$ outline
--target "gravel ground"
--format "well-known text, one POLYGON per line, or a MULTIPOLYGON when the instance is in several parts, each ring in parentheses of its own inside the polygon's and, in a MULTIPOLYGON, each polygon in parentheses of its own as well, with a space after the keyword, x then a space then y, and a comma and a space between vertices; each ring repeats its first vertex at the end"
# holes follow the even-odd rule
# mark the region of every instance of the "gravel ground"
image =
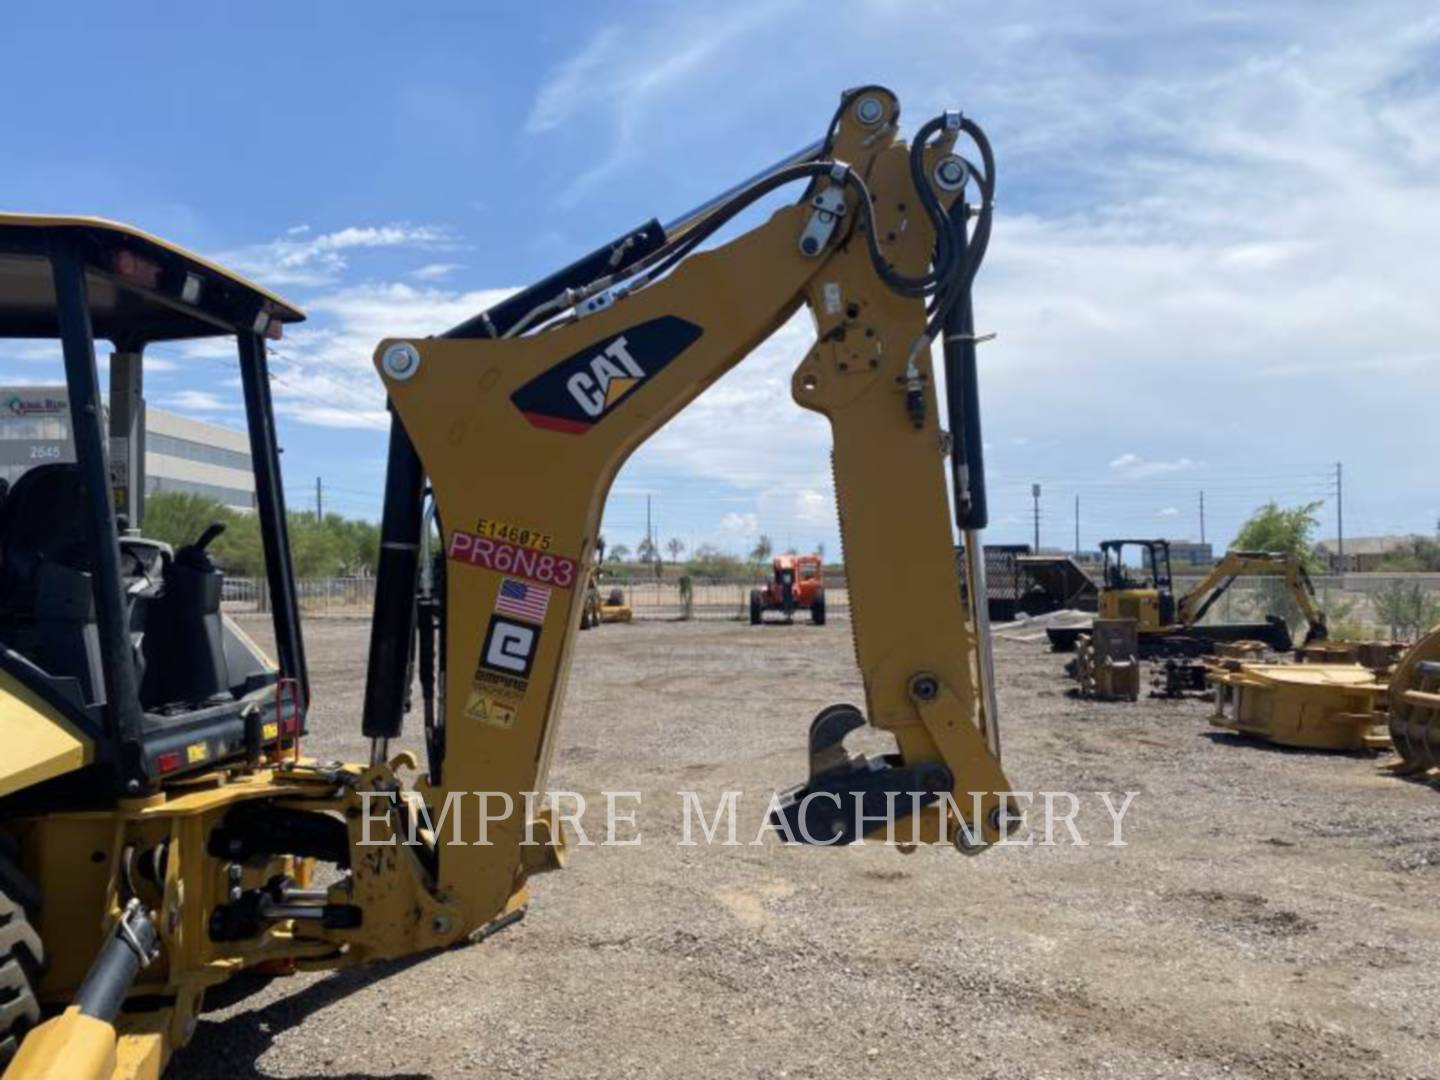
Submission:
MULTIPOLYGON (((175 1077, 834 1077, 1440 1077, 1440 791, 1388 776, 1383 759, 1276 750, 1212 731, 1202 701, 1093 704, 1066 697, 1060 659, 1034 641, 996 641, 1007 769, 1016 790, 1076 790, 1084 799, 1077 823, 1092 845, 1012 846, 969 860, 948 849, 790 849, 773 842, 750 847, 771 791, 803 779, 808 721, 824 705, 861 696, 846 623, 821 628, 649 623, 581 634, 551 785, 599 798, 600 790, 639 790, 642 846, 575 849, 567 869, 535 880, 529 918, 481 945, 371 970, 280 980, 209 1014, 170 1072, 175 1077), (740 847, 680 847, 680 790, 697 790, 708 808, 729 788, 739 788, 740 847), (1136 791, 1120 849, 1095 791, 1136 791)), ((358 729, 368 623, 312 620, 307 639, 317 698, 307 750, 324 757, 365 755, 358 729)))

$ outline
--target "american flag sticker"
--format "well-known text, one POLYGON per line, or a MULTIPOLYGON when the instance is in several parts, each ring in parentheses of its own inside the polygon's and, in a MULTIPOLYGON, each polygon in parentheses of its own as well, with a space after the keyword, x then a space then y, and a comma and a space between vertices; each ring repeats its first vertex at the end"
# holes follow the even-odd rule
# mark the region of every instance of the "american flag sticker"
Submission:
POLYGON ((543 623, 552 591, 547 587, 505 577, 501 583, 494 610, 498 613, 537 623, 543 623))

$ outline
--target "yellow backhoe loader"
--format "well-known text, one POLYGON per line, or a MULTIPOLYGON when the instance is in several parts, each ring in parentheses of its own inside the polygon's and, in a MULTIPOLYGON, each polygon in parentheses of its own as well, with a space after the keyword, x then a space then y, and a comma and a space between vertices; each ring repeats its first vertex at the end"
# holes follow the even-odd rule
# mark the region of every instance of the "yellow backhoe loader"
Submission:
POLYGON ((265 342, 302 315, 292 306, 215 265, 130 228, 91 219, 0 216, 0 335, 58 339, 65 361, 76 465, 17 483, 4 507, 0 701, 6 755, 0 767, 0 941, 5 945, 0 1037, 14 1053, 6 1078, 154 1077, 193 1030, 206 990, 244 971, 335 969, 475 941, 523 915, 529 877, 561 865, 562 833, 543 792, 605 495, 622 462, 649 436, 804 306, 813 315, 817 340, 793 373, 793 399, 829 418, 864 706, 832 705, 811 723, 809 779, 774 800, 773 827, 800 842, 844 842, 882 831, 888 803, 909 837, 980 852, 1009 828, 984 602, 983 565, 970 560, 972 606, 934 583, 955 572, 944 450, 953 476, 955 522, 978 559, 986 514, 970 290, 989 238, 996 165, 983 131, 960 113, 943 113, 901 140, 897 98, 870 85, 846 93, 820 140, 669 225, 652 220, 436 338, 383 340, 374 357, 393 411, 363 729, 371 740, 370 761, 335 765, 295 756, 310 698, 288 550, 265 342), (218 608, 223 577, 206 553, 206 537, 169 554, 118 528, 111 490, 117 432, 103 428, 94 338, 115 342, 112 380, 155 342, 209 336, 236 338, 279 655, 270 663, 228 630, 218 608), (708 251, 700 246, 759 199, 792 184, 801 195, 752 228, 708 251), (389 746, 400 734, 416 667, 424 703, 427 768, 389 746), (866 721, 894 736, 895 752, 873 758, 846 752, 842 740, 866 721), (942 338, 949 433, 944 431, 931 345, 942 338), (433 520, 444 556, 421 570, 433 520))

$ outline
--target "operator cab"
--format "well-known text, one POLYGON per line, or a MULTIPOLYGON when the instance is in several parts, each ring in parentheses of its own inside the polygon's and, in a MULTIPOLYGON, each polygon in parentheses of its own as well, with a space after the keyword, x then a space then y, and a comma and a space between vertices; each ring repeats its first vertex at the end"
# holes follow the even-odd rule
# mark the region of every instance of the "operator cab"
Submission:
POLYGON ((1159 626, 1169 626, 1175 622, 1175 607, 1170 560, 1169 541, 1162 539, 1124 539, 1103 541, 1100 546, 1102 552, 1104 589, 1116 593, 1135 592, 1154 593, 1159 626), (1126 560, 1127 549, 1139 548, 1139 563, 1132 567, 1126 560))
POLYGON ((218 266, 134 228, 94 218, 0 214, 0 339, 48 339, 65 368, 66 400, 47 403, 46 434, 68 451, 48 453, 0 491, 0 680, 10 692, 26 691, 69 721, 83 741, 89 769, 72 775, 96 789, 140 793, 173 776, 214 767, 217 762, 274 751, 299 737, 308 694, 286 533, 264 343, 304 317, 297 308, 218 266), (226 337, 237 341, 279 662, 271 660, 221 611, 224 575, 208 551, 225 527, 216 523, 178 548, 144 536, 143 365, 149 344, 226 337), (112 343, 108 409, 101 397, 95 354, 96 338, 112 343))

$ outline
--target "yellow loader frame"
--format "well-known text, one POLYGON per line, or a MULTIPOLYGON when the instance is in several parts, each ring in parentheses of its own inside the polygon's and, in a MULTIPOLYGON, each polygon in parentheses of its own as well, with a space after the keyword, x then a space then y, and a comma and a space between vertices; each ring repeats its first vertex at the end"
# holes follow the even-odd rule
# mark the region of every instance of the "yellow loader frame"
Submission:
MULTIPOLYGON (((923 277, 940 240, 937 222, 989 223, 994 160, 981 170, 953 152, 957 137, 979 131, 957 113, 930 122, 914 151, 898 138, 899 101, 887 89, 870 86, 846 95, 822 146, 772 176, 808 181, 805 200, 713 250, 695 252, 711 214, 666 230, 667 249, 620 289, 569 295, 509 335, 382 340, 374 358, 397 421, 391 438, 410 442, 432 493, 444 554, 442 751, 423 775, 412 755, 388 752, 397 728, 367 702, 366 728, 376 751, 368 764, 250 761, 102 809, 56 812, 9 822, 45 895, 45 936, 74 935, 45 976, 45 999, 63 1002, 79 990, 95 948, 134 936, 133 911, 151 912, 156 940, 131 994, 148 1002, 108 1024, 72 1007, 30 1034, 6 1077, 154 1076, 193 1029, 205 990, 244 969, 287 965, 297 970, 345 967, 475 940, 519 915, 530 876, 559 867, 564 843, 556 818, 534 798, 544 787, 604 500, 618 469, 639 445, 804 306, 814 319, 816 341, 791 378, 795 402, 828 418, 866 720, 894 736, 898 752, 881 762, 816 774, 860 716, 857 709, 822 712, 811 732, 813 792, 892 775, 891 792, 914 790, 941 811, 917 816, 915 838, 980 851, 1014 826, 1000 751, 980 584, 978 609, 934 584, 955 574, 945 454, 967 446, 973 455, 955 488, 970 551, 981 552, 973 500, 982 498, 975 390, 950 376, 946 391, 958 431, 942 431, 924 295, 897 291, 896 279, 923 277), (324 890, 309 887, 311 858, 337 863, 345 873, 324 890), (167 856, 151 876, 139 870, 161 846, 167 856), (476 801, 492 818, 478 843, 476 801), (984 179, 978 207, 964 194, 984 179)), ((974 334, 967 331, 969 277, 945 280, 936 305, 947 314, 945 350, 973 356, 974 334)), ((371 674, 405 660, 378 602, 371 674)), ((386 548, 414 569, 416 553, 387 533, 386 548)), ((798 793, 789 820, 814 823, 798 793)))

